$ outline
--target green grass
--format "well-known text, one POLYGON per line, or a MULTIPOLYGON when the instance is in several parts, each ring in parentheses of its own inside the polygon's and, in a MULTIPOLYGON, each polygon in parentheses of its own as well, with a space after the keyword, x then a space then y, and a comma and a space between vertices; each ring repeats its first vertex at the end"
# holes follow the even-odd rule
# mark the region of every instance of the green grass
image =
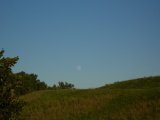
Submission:
POLYGON ((122 89, 147 89, 151 88, 151 89, 153 88, 160 87, 160 76, 154 76, 152 77, 153 76, 149 77, 139 78, 136 79, 124 81, 119 82, 115 82, 114 84, 104 86, 101 88, 105 88, 107 87, 115 89, 121 88, 122 89))
POLYGON ((50 90, 34 92, 23 96, 20 98, 24 100, 28 103, 24 108, 20 117, 20 119, 25 120, 87 120, 144 120, 156 120, 160 119, 160 76, 155 76, 157 77, 142 78, 131 80, 119 82, 99 88, 95 89, 73 90, 50 90))

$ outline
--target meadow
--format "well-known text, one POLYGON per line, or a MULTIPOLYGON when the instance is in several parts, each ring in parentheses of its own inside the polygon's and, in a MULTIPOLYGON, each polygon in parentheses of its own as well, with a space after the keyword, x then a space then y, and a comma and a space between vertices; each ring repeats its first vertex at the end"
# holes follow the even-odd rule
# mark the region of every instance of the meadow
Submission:
POLYGON ((116 82, 112 84, 106 85, 102 87, 94 89, 76 89, 54 90, 47 90, 34 92, 21 96, 20 100, 21 99, 26 101, 27 105, 24 107, 20 117, 18 117, 22 120, 156 120, 160 119, 160 76, 156 76, 154 77, 140 78, 132 80, 128 80, 120 82, 116 82))

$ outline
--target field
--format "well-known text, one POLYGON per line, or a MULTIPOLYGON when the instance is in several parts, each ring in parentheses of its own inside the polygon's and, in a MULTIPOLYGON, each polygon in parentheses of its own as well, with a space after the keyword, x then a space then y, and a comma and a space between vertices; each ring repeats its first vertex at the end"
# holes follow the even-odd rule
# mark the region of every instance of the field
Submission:
POLYGON ((160 76, 156 76, 154 77, 141 78, 137 79, 118 82, 104 86, 100 88, 92 89, 78 89, 56 90, 50 90, 34 92, 25 95, 20 98, 28 102, 24 108, 22 113, 20 117, 21 120, 156 120, 160 119, 160 76))

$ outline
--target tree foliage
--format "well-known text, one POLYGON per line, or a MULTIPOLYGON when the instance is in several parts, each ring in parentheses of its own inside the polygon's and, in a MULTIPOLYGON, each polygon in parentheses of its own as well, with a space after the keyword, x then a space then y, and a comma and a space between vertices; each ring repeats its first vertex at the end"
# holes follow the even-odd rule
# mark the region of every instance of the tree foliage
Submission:
POLYGON ((21 84, 19 77, 13 74, 12 71, 11 67, 15 65, 19 59, 18 57, 10 58, 9 57, 5 58, 4 59, 3 55, 5 51, 3 50, 1 50, 0 53, 0 119, 8 120, 14 118, 19 115, 22 109, 22 108, 25 104, 25 102, 19 100, 15 93, 15 91, 21 84))
POLYGON ((64 82, 58 82, 58 85, 54 84, 52 87, 48 86, 48 89, 51 90, 65 89, 70 89, 74 88, 74 85, 70 83, 64 82))
POLYGON ((16 89, 16 94, 19 95, 23 95, 34 91, 47 89, 47 84, 45 82, 41 82, 38 78, 37 80, 38 75, 34 74, 29 74, 22 71, 23 72, 16 73, 15 75, 19 77, 22 85, 20 85, 22 86, 16 89))
POLYGON ((59 86, 59 88, 63 89, 67 89, 72 88, 75 86, 73 84, 65 82, 58 82, 59 86))

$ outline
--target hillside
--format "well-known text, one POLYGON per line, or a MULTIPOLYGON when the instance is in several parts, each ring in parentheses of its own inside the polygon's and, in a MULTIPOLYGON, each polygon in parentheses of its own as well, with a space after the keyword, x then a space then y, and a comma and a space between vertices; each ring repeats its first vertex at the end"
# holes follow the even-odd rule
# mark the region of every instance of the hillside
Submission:
POLYGON ((20 98, 28 102, 27 106, 23 110, 22 114, 19 119, 26 120, 87 120, 144 120, 157 120, 160 116, 160 79, 159 75, 154 77, 142 78, 137 79, 119 82, 99 88, 95 89, 88 89, 78 90, 74 89, 62 90, 51 90, 34 92, 23 96, 20 98))
POLYGON ((100 88, 106 88, 117 89, 121 88, 119 89, 145 89, 149 88, 148 89, 160 87, 160 76, 151 76, 149 77, 139 78, 131 80, 122 81, 120 82, 116 82, 113 84, 107 85, 100 88))

